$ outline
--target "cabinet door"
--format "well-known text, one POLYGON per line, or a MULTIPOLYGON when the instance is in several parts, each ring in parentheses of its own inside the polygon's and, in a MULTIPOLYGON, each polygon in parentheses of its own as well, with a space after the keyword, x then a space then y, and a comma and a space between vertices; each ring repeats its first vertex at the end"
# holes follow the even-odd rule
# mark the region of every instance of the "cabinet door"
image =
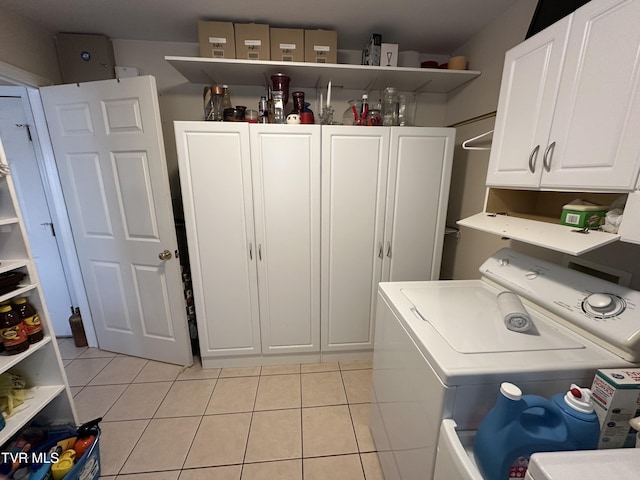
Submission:
POLYGON ((588 190, 633 190, 640 166, 640 92, 639 82, 640 70, 640 29, 637 24, 640 17, 640 2, 626 0, 600 0, 590 2, 575 12, 568 45, 550 138, 550 148, 541 184, 544 188, 577 187, 588 190))
POLYGON ((355 127, 323 127, 322 134, 322 299, 322 351, 331 351, 366 349, 373 348, 373 319, 375 296, 382 272, 385 197, 386 193, 390 127, 369 128, 355 127))
POLYGON ((386 201, 385 240, 383 274, 383 281, 439 280, 442 250, 450 181, 455 130, 444 128, 422 128, 392 127, 391 132, 391 144, 389 158, 389 176, 386 201))
POLYGON ((538 187, 542 170, 542 157, 547 146, 566 43, 571 18, 567 17, 510 50, 506 53, 498 105, 495 128, 487 176, 487 185, 491 186, 538 187))
POLYGON ((193 122, 175 122, 176 139, 188 245, 202 359, 210 357, 248 354, 255 355, 261 353, 256 270, 256 247, 254 241, 250 154, 248 125, 243 123, 193 122))
POLYGON ((320 347, 320 126, 251 125, 251 146, 260 305, 260 319, 263 354, 318 352, 320 347))

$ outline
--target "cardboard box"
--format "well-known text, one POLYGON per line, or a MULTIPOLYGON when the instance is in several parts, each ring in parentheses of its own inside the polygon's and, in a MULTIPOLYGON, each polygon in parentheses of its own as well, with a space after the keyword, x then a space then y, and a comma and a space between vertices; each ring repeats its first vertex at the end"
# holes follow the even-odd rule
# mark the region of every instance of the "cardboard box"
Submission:
POLYGON ((382 35, 373 33, 370 38, 362 53, 362 65, 366 65, 379 66, 380 64, 381 53, 382 35))
POLYGON ((305 53, 304 48, 304 29, 270 28, 271 60, 278 61, 285 61, 304 62, 305 53))
POLYGON ((592 395, 591 402, 600 422, 601 430, 598 448, 607 449, 612 448, 635 447, 635 432, 628 423, 630 419, 640 415, 640 368, 622 369, 602 369, 597 371, 591 389, 592 395))
POLYGON ((236 56, 235 45, 234 28, 233 23, 229 22, 207 21, 199 21, 198 25, 200 52, 200 57, 213 58, 221 58, 234 59, 236 56))
POLYGON ((382 43, 380 51, 380 66, 391 67, 398 67, 398 44, 382 43))
POLYGON ((56 37, 56 44, 59 63, 64 83, 75 83, 111 79, 115 79, 115 62, 112 44, 109 38, 103 35, 66 33, 59 33, 56 37))
POLYGON ((239 24, 234 24, 235 30, 236 52, 236 58, 240 59, 255 60, 270 60, 270 28, 268 24, 258 24, 254 23, 244 24, 239 24))
POLYGON ((305 36, 304 40, 305 48, 305 62, 318 63, 337 63, 337 31, 323 30, 319 29, 317 30, 305 30, 305 36))

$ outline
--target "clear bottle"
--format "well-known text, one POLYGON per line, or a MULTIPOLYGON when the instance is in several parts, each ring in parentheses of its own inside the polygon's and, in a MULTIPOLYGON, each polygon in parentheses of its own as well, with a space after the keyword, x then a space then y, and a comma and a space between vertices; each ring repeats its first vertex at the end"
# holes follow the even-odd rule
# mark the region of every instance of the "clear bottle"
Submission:
POLYGON ((269 116, 268 103, 266 97, 267 96, 261 96, 259 101, 258 116, 258 122, 261 123, 269 123, 269 116))
POLYGON ((384 126, 398 126, 398 110, 399 106, 397 89, 394 87, 386 87, 384 92, 382 109, 383 123, 384 126))
POLYGON ((405 126, 408 124, 407 117, 407 112, 406 95, 398 95, 398 126, 405 126))
POLYGON ((369 110, 368 97, 367 93, 362 95, 362 96, 359 113, 357 121, 358 126, 359 125, 366 125, 366 117, 369 110))
POLYGON ((223 95, 222 104, 222 110, 233 107, 231 101, 229 87, 226 85, 222 85, 222 97, 223 95))

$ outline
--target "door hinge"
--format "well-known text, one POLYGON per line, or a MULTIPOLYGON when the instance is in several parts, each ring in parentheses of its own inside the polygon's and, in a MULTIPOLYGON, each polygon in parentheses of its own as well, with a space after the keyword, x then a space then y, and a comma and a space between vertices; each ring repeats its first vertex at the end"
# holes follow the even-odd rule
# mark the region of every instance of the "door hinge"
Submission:
POLYGON ((30 126, 27 124, 15 124, 16 126, 20 128, 22 127, 26 127, 26 129, 28 136, 29 141, 33 142, 32 135, 31 136, 30 126))
POLYGON ((51 233, 53 237, 57 237, 56 236, 54 225, 52 222, 44 222, 46 223, 41 223, 42 226, 49 226, 51 230, 51 233))

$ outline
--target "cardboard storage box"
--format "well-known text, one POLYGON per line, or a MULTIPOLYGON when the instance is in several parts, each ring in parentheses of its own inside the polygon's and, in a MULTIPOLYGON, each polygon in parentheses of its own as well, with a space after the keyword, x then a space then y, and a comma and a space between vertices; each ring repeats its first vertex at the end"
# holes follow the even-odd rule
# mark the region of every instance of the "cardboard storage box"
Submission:
POLYGON ((305 46, 305 62, 318 63, 337 63, 337 31, 323 30, 317 30, 305 30, 305 36, 304 40, 305 46))
POLYGON ((229 22, 207 21, 199 21, 198 25, 200 52, 200 57, 215 58, 223 58, 232 59, 236 58, 235 40, 233 23, 229 22))
POLYGON ((270 60, 270 28, 268 24, 257 24, 253 23, 247 24, 239 24, 235 23, 236 56, 238 59, 253 60, 270 60))
POLYGON ((304 29, 270 28, 271 60, 278 61, 285 61, 304 62, 304 29))
POLYGON ((631 447, 635 446, 635 431, 629 425, 630 419, 640 415, 640 369, 636 368, 622 369, 601 369, 597 371, 591 388, 592 394, 591 402, 600 422, 601 430, 598 448, 607 449, 612 448, 631 447))
POLYGON ((64 83, 75 83, 111 79, 115 79, 115 64, 113 48, 110 39, 104 35, 65 33, 59 33, 56 37, 56 43, 59 63, 64 83))
POLYGON ((380 66, 391 67, 398 67, 398 44, 382 43, 381 45, 380 62, 380 66))

